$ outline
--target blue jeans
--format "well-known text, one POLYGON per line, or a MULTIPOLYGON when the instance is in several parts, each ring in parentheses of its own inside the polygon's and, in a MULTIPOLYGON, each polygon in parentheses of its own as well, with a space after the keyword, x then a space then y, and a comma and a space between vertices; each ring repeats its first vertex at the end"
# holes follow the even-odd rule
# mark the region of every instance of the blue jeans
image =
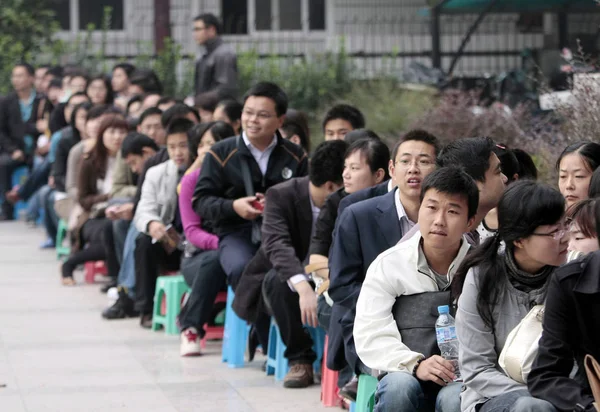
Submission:
POLYGON ((393 412, 416 411, 423 412, 427 411, 446 412, 460 412, 460 396, 462 383, 451 383, 445 387, 441 387, 432 382, 421 382, 408 373, 402 372, 393 372, 386 375, 379 383, 375 396, 375 411, 380 412, 395 411, 393 412))
POLYGON ((491 399, 479 406, 477 410, 480 412, 555 412, 557 411, 552 404, 544 400, 533 398, 527 390, 517 390, 500 395, 491 399))
POLYGON ((42 198, 42 201, 44 209, 44 225, 46 230, 47 236, 51 239, 55 240, 57 236, 59 218, 54 208, 56 190, 50 190, 45 197, 42 198))
POLYGON ((243 272, 246 266, 254 256, 258 250, 258 246, 253 244, 251 240, 251 228, 247 227, 241 229, 237 232, 229 233, 220 237, 219 242, 219 257, 222 268, 227 277, 228 284, 235 290, 243 272))
POLYGON ((37 190, 29 199, 27 206, 26 214, 28 220, 32 221, 36 221, 39 216, 40 209, 44 207, 43 203, 44 200, 53 189, 50 186, 46 185, 37 190))
POLYGON ((128 296, 135 300, 135 287, 136 283, 135 268, 135 255, 136 239, 139 233, 134 224, 131 223, 128 230, 124 245, 123 256, 118 278, 118 285, 127 288, 128 296))
POLYGON ((132 224, 132 220, 124 220, 121 219, 113 221, 113 238, 115 251, 118 263, 122 266, 125 244, 126 239, 129 229, 130 225, 132 224))

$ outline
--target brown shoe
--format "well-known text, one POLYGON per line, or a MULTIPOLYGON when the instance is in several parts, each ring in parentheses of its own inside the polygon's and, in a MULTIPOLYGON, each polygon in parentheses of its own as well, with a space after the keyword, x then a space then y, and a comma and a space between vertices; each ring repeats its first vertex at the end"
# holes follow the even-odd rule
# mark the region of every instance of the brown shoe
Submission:
POLYGON ((314 375, 313 368, 312 364, 295 364, 290 367, 289 371, 284 379, 284 387, 289 388, 305 388, 314 384, 314 375))

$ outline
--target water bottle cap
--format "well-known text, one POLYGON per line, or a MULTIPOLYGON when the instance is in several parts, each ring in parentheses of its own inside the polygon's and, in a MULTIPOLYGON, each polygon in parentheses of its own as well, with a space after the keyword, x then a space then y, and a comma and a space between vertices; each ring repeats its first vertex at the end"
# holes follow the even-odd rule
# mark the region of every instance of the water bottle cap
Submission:
POLYGON ((438 313, 441 314, 449 314, 449 307, 448 305, 438 306, 438 313))

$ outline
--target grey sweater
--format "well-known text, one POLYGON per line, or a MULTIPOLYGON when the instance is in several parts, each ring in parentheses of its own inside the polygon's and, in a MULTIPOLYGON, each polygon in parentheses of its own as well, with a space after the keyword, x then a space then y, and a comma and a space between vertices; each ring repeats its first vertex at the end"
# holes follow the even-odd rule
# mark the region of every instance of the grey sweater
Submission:
POLYGON ((459 353, 459 365, 465 386, 461 395, 461 410, 467 412, 473 412, 477 405, 497 396, 513 391, 527 389, 526 385, 517 382, 507 376, 498 364, 498 359, 509 334, 520 322, 536 304, 543 304, 546 296, 548 280, 542 288, 526 293, 518 290, 510 282, 506 273, 498 280, 498 287, 506 291, 500 296, 498 305, 492 308, 493 328, 486 326, 481 318, 477 309, 478 286, 477 275, 478 268, 474 268, 469 271, 466 278, 462 293, 459 299, 456 320, 457 334, 460 346, 459 353))

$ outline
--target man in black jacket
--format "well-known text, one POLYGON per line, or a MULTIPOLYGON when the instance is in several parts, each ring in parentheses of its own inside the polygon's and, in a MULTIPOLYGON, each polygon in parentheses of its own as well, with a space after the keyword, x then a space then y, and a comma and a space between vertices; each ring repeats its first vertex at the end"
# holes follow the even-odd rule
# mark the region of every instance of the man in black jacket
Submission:
POLYGON ((194 38, 197 44, 205 48, 204 54, 197 60, 195 70, 195 83, 194 87, 196 96, 202 93, 213 92, 221 99, 229 97, 236 97, 237 91, 237 59, 235 51, 233 47, 224 43, 220 36, 222 30, 221 25, 217 17, 212 14, 201 14, 194 19, 194 38))
POLYGON ((278 85, 266 83, 259 83, 250 89, 244 98, 244 107, 242 115, 242 123, 244 131, 241 136, 228 138, 215 144, 206 155, 194 194, 193 202, 194 210, 204 219, 208 219, 212 224, 219 239, 220 261, 229 283, 234 289, 246 265, 257 251, 260 243, 260 219, 265 201, 264 194, 270 187, 294 177, 302 177, 308 173, 308 158, 300 147, 282 138, 278 131, 283 123, 288 104, 287 96, 278 85))
MULTIPOLYGON (((30 162, 35 149, 38 136, 47 129, 47 121, 37 118, 38 108, 41 99, 36 93, 34 88, 35 72, 33 67, 26 63, 18 63, 12 70, 11 82, 15 92, 7 97, 0 103, 0 197, 4 197, 5 193, 11 188, 11 174, 17 168, 30 162)), ((2 220, 13 220, 13 208, 10 202, 2 201, 2 220)))

